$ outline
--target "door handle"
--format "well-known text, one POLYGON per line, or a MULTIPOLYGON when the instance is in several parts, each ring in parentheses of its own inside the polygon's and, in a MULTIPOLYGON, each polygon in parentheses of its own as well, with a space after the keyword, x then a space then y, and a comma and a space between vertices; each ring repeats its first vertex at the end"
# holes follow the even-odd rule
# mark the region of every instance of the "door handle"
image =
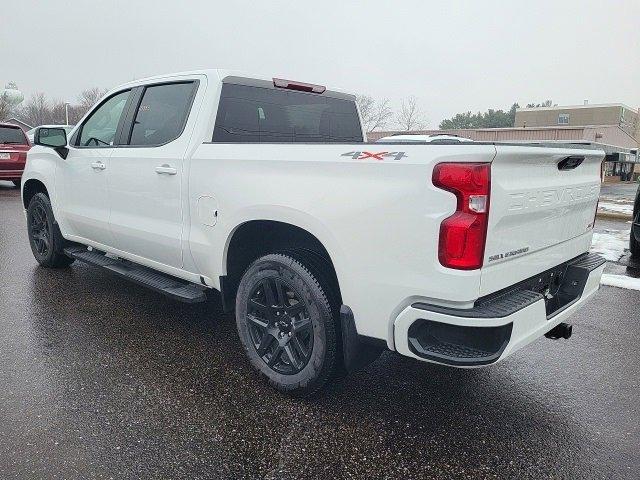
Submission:
POLYGON ((94 170, 102 170, 106 169, 106 165, 100 161, 99 161, 92 163, 91 166, 94 170))
POLYGON ((171 175, 176 175, 177 173, 177 169, 167 164, 162 164, 164 165, 158 166, 155 169, 156 173, 160 174, 171 175))

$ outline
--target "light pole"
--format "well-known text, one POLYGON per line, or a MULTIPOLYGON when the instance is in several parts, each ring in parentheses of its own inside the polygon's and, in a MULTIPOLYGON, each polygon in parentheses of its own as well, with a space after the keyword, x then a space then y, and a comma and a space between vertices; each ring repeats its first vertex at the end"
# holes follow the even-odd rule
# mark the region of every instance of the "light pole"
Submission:
POLYGON ((65 111, 65 125, 69 125, 69 113, 68 108, 70 104, 67 102, 64 103, 65 111))

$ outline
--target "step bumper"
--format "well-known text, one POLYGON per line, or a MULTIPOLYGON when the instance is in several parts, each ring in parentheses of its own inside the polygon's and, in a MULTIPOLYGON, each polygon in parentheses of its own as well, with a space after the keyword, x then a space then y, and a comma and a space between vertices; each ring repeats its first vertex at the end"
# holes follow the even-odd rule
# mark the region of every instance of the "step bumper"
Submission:
POLYGON ((406 308, 399 314, 394 323, 395 348, 401 354, 425 361, 459 367, 477 367, 491 364, 503 359, 565 321, 599 289, 600 279, 605 263, 604 259, 594 254, 585 254, 505 290, 478 300, 472 309, 458 309, 417 302, 406 308), (562 272, 562 280, 557 283, 555 295, 535 290, 536 286, 549 279, 557 278, 558 272, 562 272))

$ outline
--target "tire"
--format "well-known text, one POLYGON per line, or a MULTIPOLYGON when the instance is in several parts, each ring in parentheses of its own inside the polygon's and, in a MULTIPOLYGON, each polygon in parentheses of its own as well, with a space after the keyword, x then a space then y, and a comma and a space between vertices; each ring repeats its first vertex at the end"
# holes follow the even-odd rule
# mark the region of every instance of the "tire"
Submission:
POLYGON ((17 180, 12 180, 12 182, 14 186, 14 187, 19 188, 20 188, 21 184, 21 180, 19 179, 17 180))
MULTIPOLYGON (((634 236, 634 232, 633 225, 630 234, 630 246, 629 244, 631 256, 635 259, 640 259, 640 242, 637 241, 634 236)), ((635 218, 635 223, 639 223, 640 225, 640 217, 639 219, 637 215, 635 218)))
POLYGON ((629 245, 631 256, 636 259, 640 259, 640 242, 636 241, 634 234, 634 223, 640 224, 640 187, 639 185, 634 204, 632 224, 630 235, 630 243, 629 245))
POLYGON ((66 267, 73 263, 74 259, 64 254, 63 249, 67 243, 62 236, 57 223, 54 217, 49 198, 43 193, 37 193, 31 200, 27 209, 27 225, 29 240, 32 252, 35 258, 41 266, 49 268, 61 268, 66 267))
POLYGON ((269 254, 254 261, 241 278, 236 298, 236 323, 241 342, 252 365, 269 384, 278 390, 297 396, 309 396, 321 388, 334 374, 338 363, 336 322, 335 315, 328 298, 328 287, 323 285, 306 265, 290 256, 283 254, 269 254))
POLYGON ((631 256, 635 259, 640 259, 640 242, 636 241, 633 237, 633 233, 631 233, 630 244, 630 250, 631 256))

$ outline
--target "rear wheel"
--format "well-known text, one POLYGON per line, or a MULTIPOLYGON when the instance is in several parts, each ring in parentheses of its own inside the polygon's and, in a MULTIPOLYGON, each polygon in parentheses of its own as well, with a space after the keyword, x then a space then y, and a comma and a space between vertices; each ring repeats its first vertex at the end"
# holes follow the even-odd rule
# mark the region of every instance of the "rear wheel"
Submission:
POLYGON ((49 199, 44 193, 38 193, 30 200, 27 212, 27 224, 29 240, 33 255, 40 265, 51 268, 59 268, 68 266, 75 260, 64 254, 63 249, 66 243, 55 220, 49 199))
POLYGON ((239 336, 252 365, 271 385, 281 391, 301 396, 308 396, 322 387, 334 372, 337 364, 336 324, 325 286, 321 284, 307 266, 285 254, 270 254, 257 259, 245 272, 240 282, 236 299, 236 319, 239 336))

